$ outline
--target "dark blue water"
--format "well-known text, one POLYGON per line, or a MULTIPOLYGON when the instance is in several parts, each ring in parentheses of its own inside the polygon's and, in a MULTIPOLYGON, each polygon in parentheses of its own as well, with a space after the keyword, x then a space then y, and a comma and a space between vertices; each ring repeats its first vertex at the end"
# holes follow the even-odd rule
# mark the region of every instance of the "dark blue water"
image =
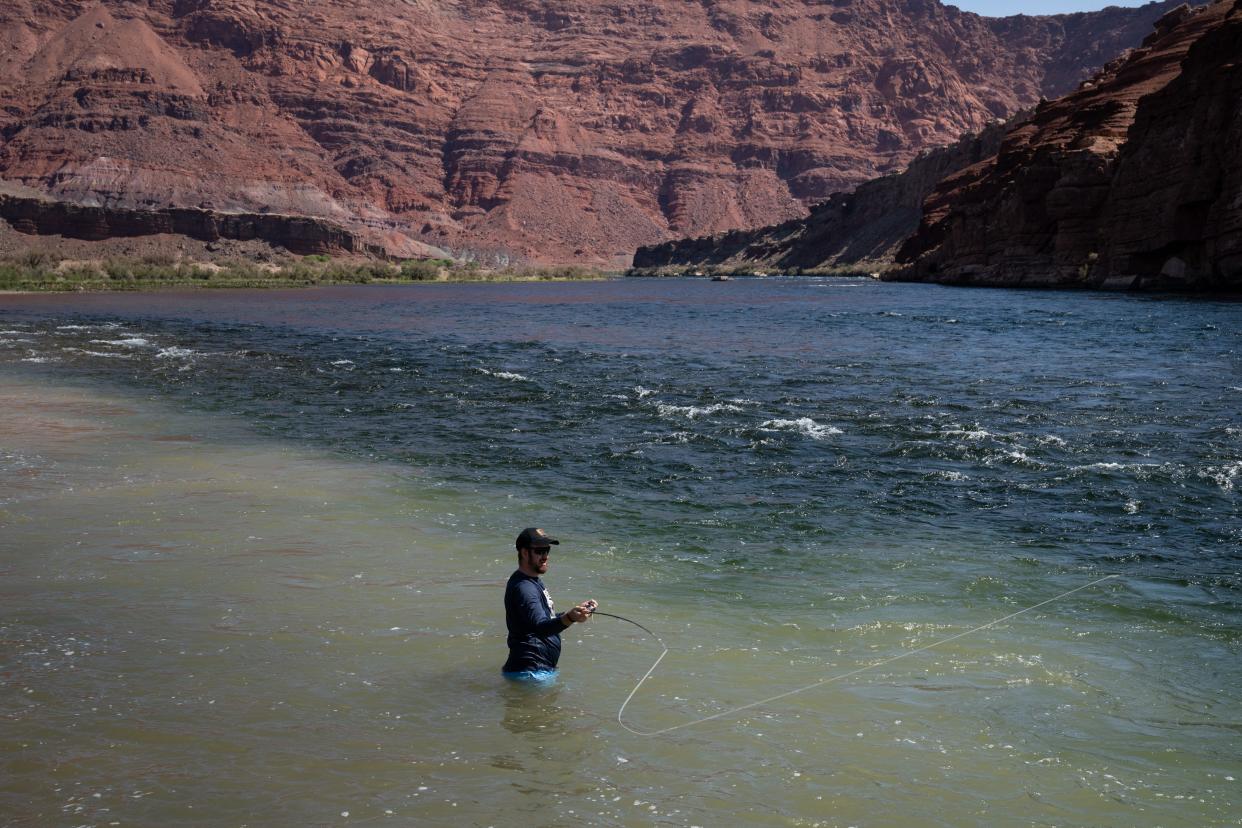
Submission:
POLYGON ((1242 545, 1242 330, 1238 303, 1163 296, 973 290, 828 279, 771 279, 725 283, 679 280, 588 283, 334 288, 299 292, 222 292, 0 297, 0 357, 11 369, 137 387, 200 409, 238 415, 265 433, 402 464, 446 483, 496 494, 515 491, 540 503, 543 514, 593 536, 615 538, 640 561, 700 563, 714 572, 817 571, 832 565, 826 549, 914 544, 929 548, 948 537, 1014 560, 1096 571, 1142 570, 1236 594, 1242 545))

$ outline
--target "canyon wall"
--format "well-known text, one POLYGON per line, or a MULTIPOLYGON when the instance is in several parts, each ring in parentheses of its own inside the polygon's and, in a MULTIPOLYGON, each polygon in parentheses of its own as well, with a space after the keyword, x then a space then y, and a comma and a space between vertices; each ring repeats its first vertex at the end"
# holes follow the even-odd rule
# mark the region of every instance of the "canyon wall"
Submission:
POLYGON ((841 267, 883 270, 883 279, 1019 287, 1087 287, 1195 290, 1237 290, 1242 287, 1242 16, 1237 0, 1220 0, 1207 7, 1180 6, 1162 17, 1140 47, 1116 59, 1074 91, 952 145, 920 156, 902 173, 879 178, 815 206, 809 217, 759 229, 640 247, 634 259, 637 273, 700 267, 788 270, 841 267))
POLYGON ((995 156, 946 178, 925 201, 923 223, 896 256, 906 266, 885 278, 977 285, 1232 290, 1242 287, 1242 93, 1242 8, 1236 0, 1220 0, 1203 9, 1180 8, 1169 13, 1139 48, 1069 95, 1038 107, 1029 119, 1009 130, 995 156))
POLYGON ((193 208, 212 212, 303 216, 338 224, 399 254, 428 249, 418 242, 497 259, 624 263, 637 246, 803 217, 811 205, 869 179, 905 168, 917 155, 1071 87, 1122 48, 1135 44, 1174 0, 1136 8, 1049 17, 983 18, 931 0, 675 0, 664 2, 560 0, 150 0, 146 3, 8 0, 0 11, 0 178, 69 202, 109 209, 193 208))
POLYGON ((996 154, 1007 127, 998 122, 951 145, 921 154, 903 171, 862 183, 853 192, 835 194, 812 208, 808 217, 754 230, 735 230, 711 236, 677 240, 639 248, 635 253, 632 273, 679 271, 686 268, 750 269, 778 272, 885 267, 890 265, 897 250, 919 227, 924 199, 946 176, 996 154))
POLYGON ((1119 286, 1242 289, 1242 9, 1242 4, 1234 3, 1222 21, 1192 46, 1180 74, 1162 90, 1143 99, 1117 161, 1099 231, 1099 263, 1091 275, 1096 282, 1108 281, 1119 286))

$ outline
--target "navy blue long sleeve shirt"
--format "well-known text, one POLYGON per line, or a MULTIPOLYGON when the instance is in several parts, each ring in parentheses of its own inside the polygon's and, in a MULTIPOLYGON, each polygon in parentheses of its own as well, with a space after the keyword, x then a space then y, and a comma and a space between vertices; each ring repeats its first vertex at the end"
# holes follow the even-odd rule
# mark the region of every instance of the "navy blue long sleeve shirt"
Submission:
POLYGON ((506 672, 556 670, 561 650, 561 633, 565 626, 554 613, 551 599, 540 579, 525 574, 518 570, 513 573, 508 581, 504 598, 508 636, 509 657, 502 670, 506 672))

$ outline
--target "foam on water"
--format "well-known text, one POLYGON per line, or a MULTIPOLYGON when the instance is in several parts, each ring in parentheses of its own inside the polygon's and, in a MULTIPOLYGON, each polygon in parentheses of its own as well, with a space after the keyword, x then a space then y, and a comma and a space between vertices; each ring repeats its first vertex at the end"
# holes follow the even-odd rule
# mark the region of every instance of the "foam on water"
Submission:
POLYGON ((1155 468, 1159 468, 1161 464, 1147 463, 1129 463, 1107 462, 1098 462, 1086 465, 1076 466, 1071 470, 1079 471, 1117 472, 1126 471, 1146 471, 1155 468))
POLYGON ((1110 461, 1070 466, 1068 471, 1076 475, 1089 474, 1104 477, 1130 478, 1142 481, 1152 481, 1159 480, 1180 481, 1185 479, 1190 471, 1186 466, 1170 463, 1124 463, 1110 461))
POLYGON ((126 360, 135 359, 134 354, 119 352, 104 352, 88 349, 70 347, 66 347, 62 350, 67 353, 73 353, 96 357, 115 359, 124 359, 126 360))
POLYGON ((724 412, 742 412, 742 407, 733 403, 715 403, 703 405, 678 405, 662 403, 657 403, 656 409, 661 417, 672 419, 682 418, 691 420, 724 412))
POLYGON ((516 372, 502 371, 493 371, 483 368, 477 369, 482 373, 489 376, 493 376, 497 378, 513 381, 526 382, 530 381, 529 377, 516 372))
POLYGON ((946 436, 959 436, 969 440, 981 440, 997 436, 983 429, 974 429, 948 428, 941 433, 946 436))
POLYGON ((763 421, 758 428, 771 431, 793 431, 816 440, 824 440, 831 436, 842 434, 842 430, 834 426, 821 424, 808 417, 793 419, 775 419, 763 421))
POLYGON ((1202 470, 1200 475, 1214 481, 1222 490, 1231 491, 1234 487, 1234 483, 1242 474, 1242 461, 1235 461, 1217 466, 1210 466, 1202 470))
POLYGON ((125 347, 143 347, 151 345, 150 341, 141 337, 129 337, 127 338, 109 340, 101 339, 90 339, 91 344, 101 344, 125 347))

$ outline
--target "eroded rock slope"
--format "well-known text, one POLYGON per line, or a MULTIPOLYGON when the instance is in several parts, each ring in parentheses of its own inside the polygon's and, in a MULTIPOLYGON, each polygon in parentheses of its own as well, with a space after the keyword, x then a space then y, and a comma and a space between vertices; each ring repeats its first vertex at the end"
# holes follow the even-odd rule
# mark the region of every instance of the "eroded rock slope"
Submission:
POLYGON ((1242 28, 1242 4, 1237 0, 1220 0, 1202 9, 1180 8, 1169 13, 1139 48, 1069 95, 1037 108, 1030 118, 1008 130, 997 155, 945 179, 927 199, 920 228, 897 255, 908 266, 893 277, 950 283, 1019 286, 1212 289, 1242 288, 1242 28))
POLYGON ((897 249, 918 229, 925 199, 946 176, 996 154, 1007 127, 999 121, 948 146, 919 155, 906 170, 863 183, 850 193, 837 193, 811 208, 809 216, 765 228, 735 230, 710 236, 676 240, 639 248, 634 255, 634 273, 679 272, 686 268, 741 269, 781 271, 885 268, 891 265, 897 249))
POLYGON ((397 251, 417 251, 416 239, 450 248, 537 260, 621 262, 640 244, 800 218, 810 205, 882 173, 903 169, 917 154, 1067 89, 1123 46, 1135 44, 1170 3, 1068 16, 985 19, 930 0, 609 0, 149 0, 145 3, 9 0, 0 9, 0 177, 71 202, 125 209, 185 208, 310 216, 362 229, 397 251))

